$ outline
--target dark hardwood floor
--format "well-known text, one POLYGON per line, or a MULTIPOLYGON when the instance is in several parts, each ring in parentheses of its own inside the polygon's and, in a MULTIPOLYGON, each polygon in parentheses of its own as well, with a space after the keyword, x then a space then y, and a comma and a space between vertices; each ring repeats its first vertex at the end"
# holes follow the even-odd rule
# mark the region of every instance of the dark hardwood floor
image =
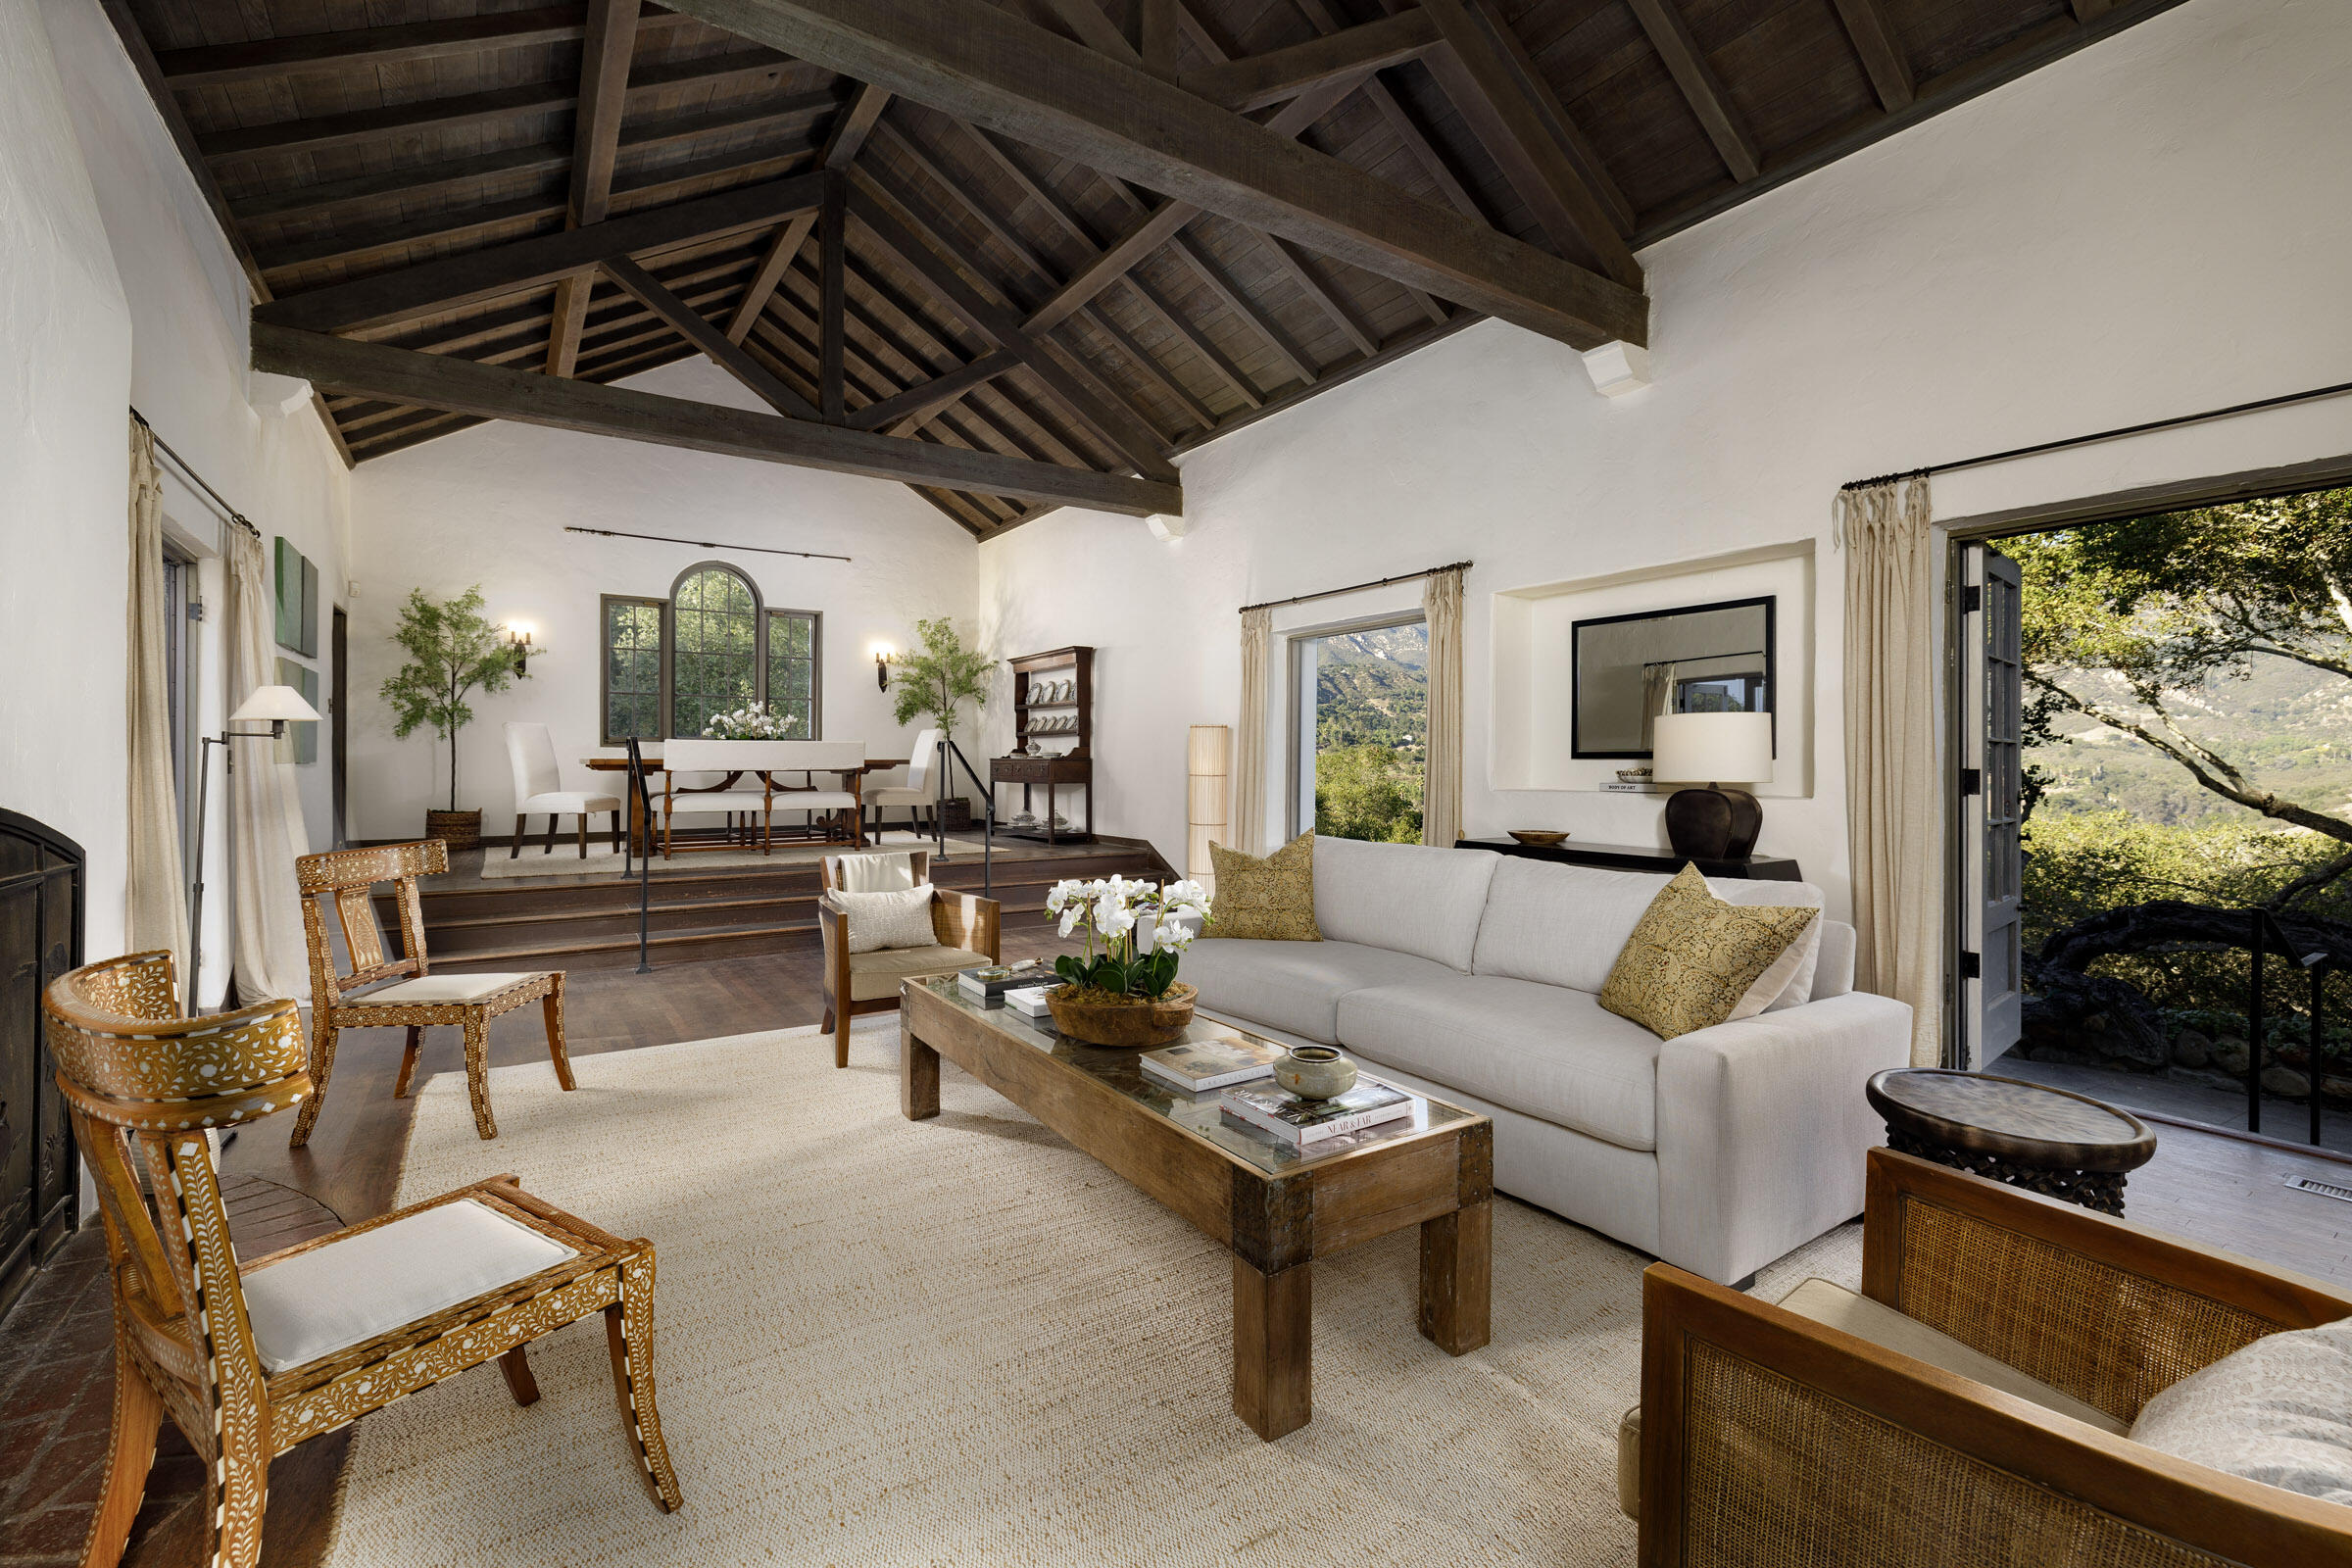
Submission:
MULTIPOLYGON (((58 1568, 74 1563, 97 1488, 110 1413, 112 1359, 102 1240, 94 1221, 70 1244, 0 1329, 0 1568, 58 1568)), ((283 1117, 252 1126, 223 1154, 237 1244, 247 1257, 389 1208, 416 1102, 391 1097, 402 1036, 397 1029, 346 1033, 324 1109, 308 1149, 288 1152, 283 1117)), ((2127 1197, 2134 1221, 2352 1287, 2352 1204, 2286 1187, 2299 1174, 2343 1184, 2352 1171, 2343 1161, 2167 1124, 2154 1161, 2132 1176, 2127 1197)), ((628 969, 577 971, 567 978, 566 1037, 577 1055, 817 1023, 821 1015, 817 953, 808 951, 666 966, 645 976, 628 969)), ((265 1562, 270 1568, 309 1568, 321 1560, 348 1433, 307 1443, 272 1465, 265 1562)), ((126 1564, 139 1568, 183 1568, 198 1561, 192 1503, 202 1494, 195 1458, 168 1427, 126 1564)), ((545 1047, 535 1006, 496 1021, 490 1043, 493 1064, 544 1061, 545 1047)), ((418 1077, 463 1070, 457 1030, 427 1031, 418 1077)), ((1071 952, 1048 926, 1007 929, 1003 945, 1006 958, 1071 952)))

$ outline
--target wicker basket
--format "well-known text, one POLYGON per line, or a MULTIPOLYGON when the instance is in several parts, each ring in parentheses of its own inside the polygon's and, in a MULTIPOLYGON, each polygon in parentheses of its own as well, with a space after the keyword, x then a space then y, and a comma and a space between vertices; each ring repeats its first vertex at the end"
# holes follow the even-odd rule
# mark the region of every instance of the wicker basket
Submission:
POLYGON ((1179 981, 1154 1003, 1098 1004, 1076 1000, 1074 987, 1064 986, 1048 995, 1049 1005, 1059 1032, 1082 1042, 1113 1049, 1148 1049, 1168 1045, 1181 1038, 1194 1017, 1197 988, 1179 981))
POLYGON ((474 850, 480 847, 482 814, 479 808, 456 811, 427 809, 424 838, 443 840, 451 852, 474 850))

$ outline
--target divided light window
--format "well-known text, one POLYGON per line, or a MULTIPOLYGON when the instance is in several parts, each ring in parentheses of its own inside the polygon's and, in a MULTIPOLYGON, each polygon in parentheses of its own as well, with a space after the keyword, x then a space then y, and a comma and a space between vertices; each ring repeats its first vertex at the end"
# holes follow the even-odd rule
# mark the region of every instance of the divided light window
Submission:
POLYGON ((632 736, 653 742, 669 736, 701 736, 711 716, 760 700, 792 721, 789 738, 815 739, 821 735, 821 612, 766 609, 747 575, 722 563, 705 563, 680 574, 668 599, 606 594, 602 601, 603 661, 600 701, 600 740, 617 746, 632 736))

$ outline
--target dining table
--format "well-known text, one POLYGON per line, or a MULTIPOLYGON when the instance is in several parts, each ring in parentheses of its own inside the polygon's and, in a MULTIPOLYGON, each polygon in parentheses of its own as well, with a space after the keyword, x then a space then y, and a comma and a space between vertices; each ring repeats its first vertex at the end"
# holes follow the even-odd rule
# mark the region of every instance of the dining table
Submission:
MULTIPOLYGON (((629 828, 633 852, 650 856, 653 842, 644 805, 632 792, 623 790, 629 798, 629 828)), ((845 783, 867 774, 908 765, 908 759, 869 759, 857 769, 817 769, 841 777, 845 783)), ((630 764, 626 754, 618 756, 603 755, 580 758, 581 764, 596 772, 626 772, 630 764)), ((666 772, 659 752, 640 749, 641 761, 648 776, 666 772)), ((864 847, 862 812, 850 826, 852 846, 864 847)), ((723 782, 709 789, 729 789, 741 775, 740 770, 728 773, 723 782)))

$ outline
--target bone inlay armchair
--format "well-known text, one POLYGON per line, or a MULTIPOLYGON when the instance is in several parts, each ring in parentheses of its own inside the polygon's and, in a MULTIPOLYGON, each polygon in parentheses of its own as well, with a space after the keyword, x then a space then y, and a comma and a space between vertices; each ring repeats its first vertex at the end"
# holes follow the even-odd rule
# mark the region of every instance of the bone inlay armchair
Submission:
POLYGON ((501 1175, 263 1258, 237 1258, 206 1133, 289 1109, 311 1093, 298 1006, 282 999, 212 1017, 178 1018, 171 954, 153 951, 84 967, 53 981, 43 996, 47 1038, 74 1125, 99 1193, 113 1284, 116 1364, 112 1440, 99 1500, 81 1557, 84 1568, 114 1568, 138 1511, 162 1420, 169 1415, 206 1464, 205 1562, 246 1568, 261 1556, 269 1466, 275 1455, 453 1375, 496 1358, 518 1405, 538 1397, 524 1353, 527 1344, 591 1313, 603 1311, 624 1431, 659 1507, 671 1511, 683 1500, 662 1437, 653 1372, 653 1244, 619 1239, 524 1192, 512 1176, 501 1175))

